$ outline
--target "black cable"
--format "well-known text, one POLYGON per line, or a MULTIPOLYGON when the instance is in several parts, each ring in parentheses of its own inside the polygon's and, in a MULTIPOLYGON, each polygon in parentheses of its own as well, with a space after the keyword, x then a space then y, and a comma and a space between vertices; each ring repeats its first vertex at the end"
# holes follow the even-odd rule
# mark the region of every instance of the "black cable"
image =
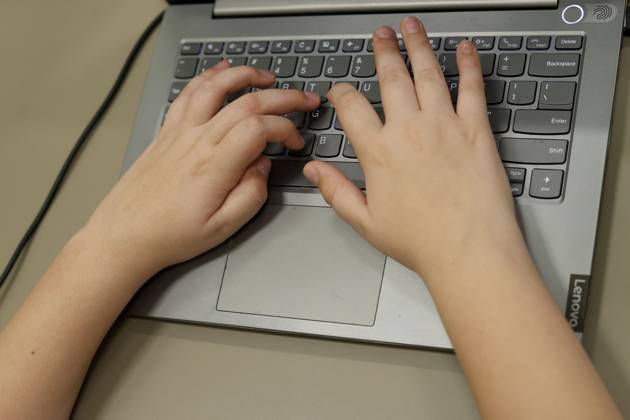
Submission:
POLYGON ((161 22, 165 12, 163 11, 152 20, 135 43, 131 51, 127 57, 114 83, 105 99, 87 125, 71 150, 59 172, 42 205, 28 229, 20 241, 3 271, 0 277, 0 288, 4 284, 24 249, 44 218, 59 190, 77 155, 107 111, 120 90, 129 73, 130 70, 143 46, 149 37, 161 22))

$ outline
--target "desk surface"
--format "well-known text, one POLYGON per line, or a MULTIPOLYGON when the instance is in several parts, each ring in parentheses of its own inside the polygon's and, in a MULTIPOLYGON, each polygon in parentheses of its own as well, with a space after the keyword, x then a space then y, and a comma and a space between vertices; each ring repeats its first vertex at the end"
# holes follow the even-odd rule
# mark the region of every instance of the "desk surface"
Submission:
MULTIPOLYGON (((112 330, 96 358, 79 399, 75 419, 233 418, 282 419, 322 418, 405 419, 479 418, 470 392, 455 356, 445 353, 124 318, 112 330)), ((3 83, 0 110, 0 266, 5 262, 36 212, 69 149, 108 90, 127 52, 148 21, 164 7, 161 0, 70 0, 62 2, 23 1, 2 3, 0 7, 0 49, 4 57, 0 72, 3 83)), ((584 344, 625 415, 630 417, 630 333, 630 263, 628 259, 630 228, 630 43, 625 41, 614 118, 614 140, 610 150, 589 312, 584 344)), ((5 324, 69 237, 81 226, 117 179, 142 89, 155 37, 151 38, 119 97, 82 154, 9 283, 0 293, 0 326, 5 324)))

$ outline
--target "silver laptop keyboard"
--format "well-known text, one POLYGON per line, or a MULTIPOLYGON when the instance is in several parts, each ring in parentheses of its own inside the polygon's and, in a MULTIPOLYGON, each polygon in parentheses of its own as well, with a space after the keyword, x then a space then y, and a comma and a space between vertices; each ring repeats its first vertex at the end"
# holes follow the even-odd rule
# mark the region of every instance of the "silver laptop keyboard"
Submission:
MULTIPOLYGON (((455 58, 455 49, 461 40, 469 38, 479 50, 485 82, 488 115, 511 186, 513 196, 547 200, 561 198, 566 173, 574 106, 577 96, 581 55, 584 41, 581 35, 567 34, 545 35, 502 35, 492 36, 471 34, 466 36, 434 36, 430 39, 446 78, 453 102, 457 99, 458 73, 455 58)), ((366 185, 351 144, 346 137, 332 107, 327 101, 326 93, 337 82, 351 83, 369 100, 383 121, 384 117, 374 63, 372 41, 366 38, 338 38, 290 40, 285 39, 251 40, 182 40, 168 99, 172 103, 191 78, 225 59, 233 65, 245 65, 273 71, 277 77, 276 88, 305 90, 318 93, 322 99, 321 107, 309 113, 294 113, 287 115, 304 136, 306 145, 301 151, 287 151, 281 145, 269 144, 264 153, 274 160, 270 181, 272 186, 309 188, 313 186, 302 176, 302 168, 309 159, 329 161, 363 189, 366 185)), ((229 95, 227 102, 232 101, 252 90, 248 89, 229 95)), ((411 68, 401 39, 400 48, 411 73, 411 68)))

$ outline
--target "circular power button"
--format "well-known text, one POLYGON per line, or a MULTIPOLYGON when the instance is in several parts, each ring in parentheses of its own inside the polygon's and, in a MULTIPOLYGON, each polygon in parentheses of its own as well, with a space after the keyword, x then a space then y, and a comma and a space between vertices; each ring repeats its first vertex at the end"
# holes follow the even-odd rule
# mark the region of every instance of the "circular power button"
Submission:
POLYGON ((580 5, 574 4, 565 7, 562 13, 562 18, 565 23, 570 24, 576 24, 580 22, 584 17, 585 11, 580 5))

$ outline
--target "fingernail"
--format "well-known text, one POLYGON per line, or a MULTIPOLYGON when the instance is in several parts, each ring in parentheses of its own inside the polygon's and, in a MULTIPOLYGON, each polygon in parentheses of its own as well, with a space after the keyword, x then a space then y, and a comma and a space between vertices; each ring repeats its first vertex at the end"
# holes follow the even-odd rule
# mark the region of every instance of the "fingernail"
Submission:
POLYGON ((403 19, 402 25, 405 32, 410 33, 415 33, 420 31, 421 29, 421 24, 419 20, 415 17, 411 16, 408 16, 403 19))
POLYGON ((305 176, 312 184, 317 185, 318 185, 319 179, 319 174, 317 170, 311 165, 308 164, 304 167, 303 172, 305 176))
POLYGON ((460 48, 462 52, 467 54, 472 52, 473 51, 473 47, 472 43, 468 40, 463 40, 465 41, 460 42, 459 47, 460 48))
POLYGON ((267 178, 269 174, 271 169, 271 161, 266 158, 262 158, 257 164, 257 170, 267 178))
POLYGON ((229 62, 226 60, 221 60, 220 62, 215 65, 215 68, 221 69, 222 68, 226 68, 230 66, 229 62))
POLYGON ((309 99, 310 100, 319 102, 320 100, 320 95, 317 93, 309 91, 305 92, 305 94, 309 99))
POLYGON ((261 71, 265 78, 272 80, 274 80, 276 76, 277 75, 273 72, 269 70, 261 70, 261 71))
POLYGON ((381 26, 376 30, 375 35, 379 37, 384 39, 393 38, 396 36, 395 33, 391 27, 387 26, 381 26))

